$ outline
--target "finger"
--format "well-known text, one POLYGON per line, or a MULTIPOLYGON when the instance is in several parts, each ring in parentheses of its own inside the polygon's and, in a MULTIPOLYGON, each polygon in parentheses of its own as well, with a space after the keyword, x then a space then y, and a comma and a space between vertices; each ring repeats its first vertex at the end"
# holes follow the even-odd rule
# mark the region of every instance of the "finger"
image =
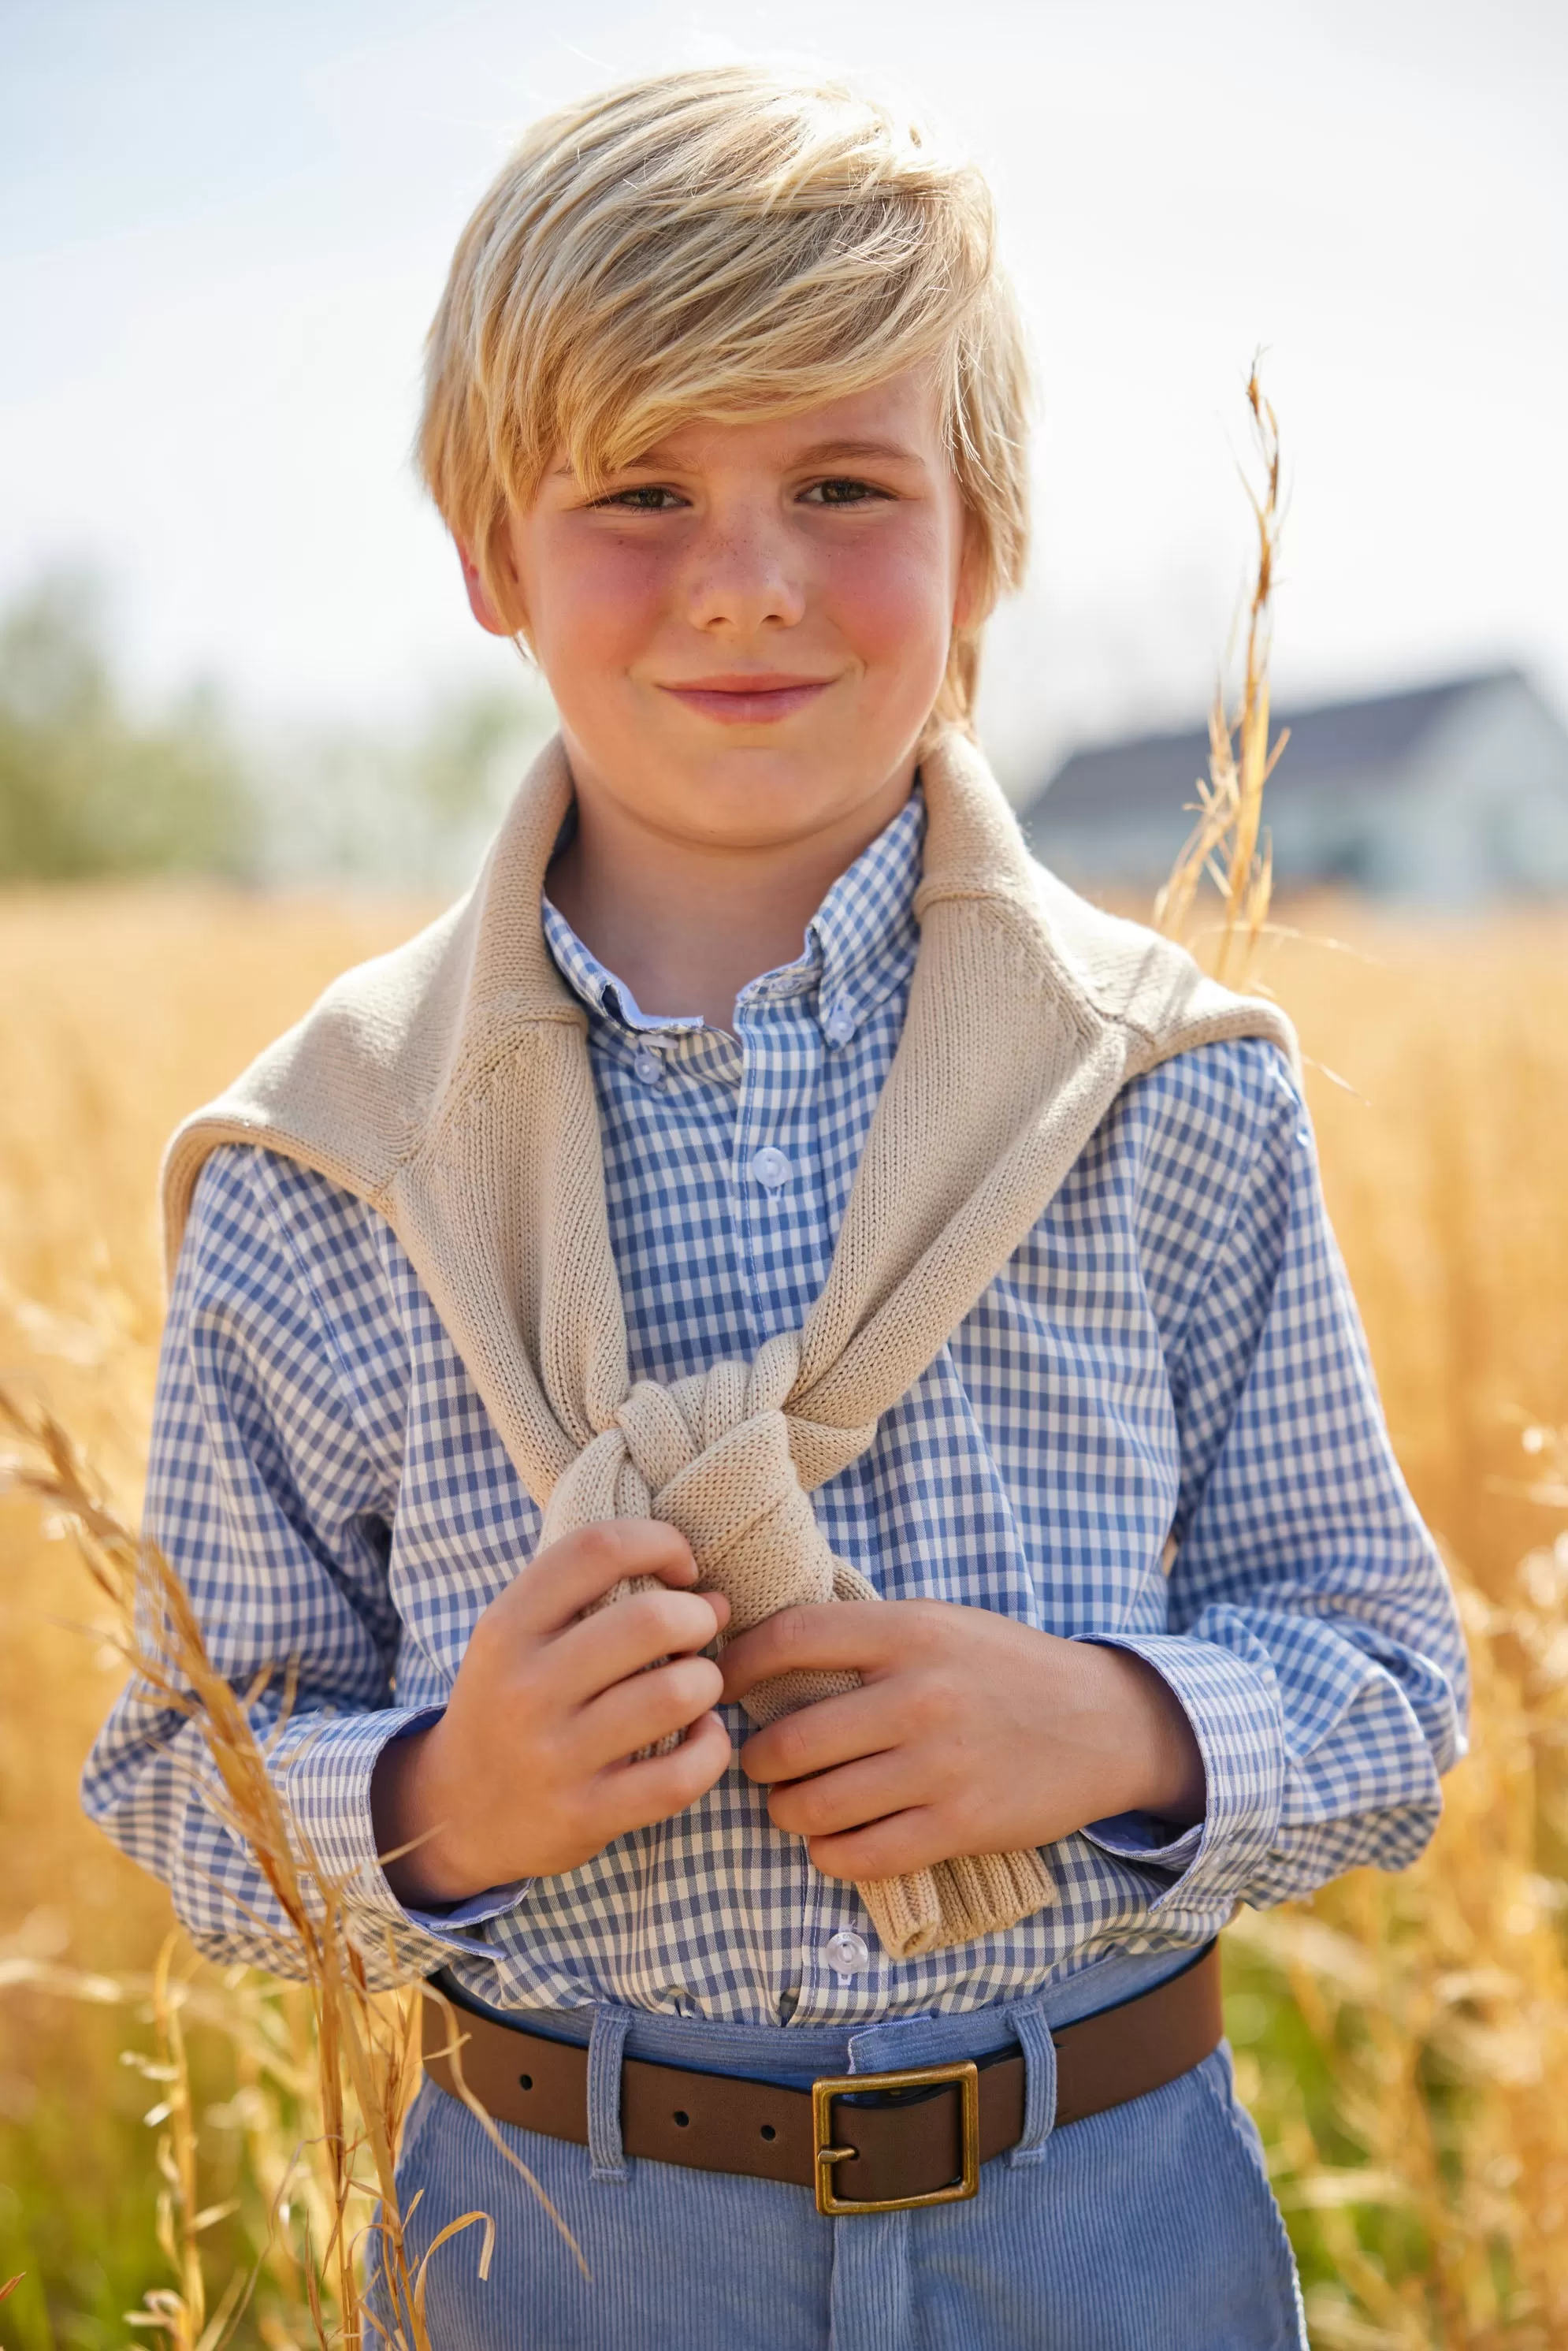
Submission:
POLYGON ((682 1745, 665 1755, 622 1762, 602 1774, 596 1810, 601 1843, 681 1813, 716 1785, 728 1769, 732 1751, 729 1732, 717 1714, 709 1713, 691 1726, 682 1745))
POLYGON ((775 1785, 767 1800, 770 1818, 779 1829, 810 1839, 849 1834, 926 1800, 931 1792, 917 1777, 907 1751, 896 1749, 866 1757, 814 1778, 775 1785))
POLYGON ((861 1883, 932 1868, 955 1853, 954 1834, 950 1826, 944 1829, 943 1814, 932 1806, 914 1806, 852 1832, 808 1839, 807 1851, 812 1865, 828 1876, 861 1883))
POLYGON ((630 1518, 599 1522, 543 1548, 517 1575, 506 1596, 519 1625, 541 1636, 561 1630, 621 1581, 651 1575, 674 1587, 690 1587, 697 1582, 697 1570, 688 1543, 676 1529, 663 1521, 630 1518))
POLYGON ((726 1698, 737 1699, 760 1681, 793 1670, 856 1670, 868 1676, 884 1668, 902 1632, 896 1608, 881 1602, 839 1602, 788 1608, 737 1635, 724 1653, 726 1698))
POLYGON ((716 1706, 721 1690, 718 1671, 713 1661, 698 1656, 673 1660, 619 1682, 583 1708, 571 1730, 572 1749, 586 1771, 598 1771, 624 1759, 700 1719, 716 1706))
POLYGON ((587 1704, 602 1692, 668 1657, 694 1655, 708 1647, 716 1636, 718 1617, 708 1601, 696 1593, 671 1591, 655 1584, 591 1613, 554 1638, 536 1660, 536 1668, 547 1678, 551 1703, 562 1707, 587 1704))
POLYGON ((891 1680, 871 1684, 809 1704, 751 1734, 740 1750, 740 1761, 748 1777, 761 1784, 792 1781, 831 1769, 896 1745, 907 1704, 891 1680))

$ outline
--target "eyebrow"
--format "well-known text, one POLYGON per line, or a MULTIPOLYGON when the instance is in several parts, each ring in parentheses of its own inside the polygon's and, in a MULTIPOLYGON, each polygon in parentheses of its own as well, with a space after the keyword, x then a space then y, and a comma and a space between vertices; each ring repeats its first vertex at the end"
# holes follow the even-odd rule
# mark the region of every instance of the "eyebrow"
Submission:
MULTIPOLYGON (((814 444, 799 453, 793 462, 800 466, 830 463, 880 462, 923 463, 920 452, 904 444, 862 439, 842 439, 814 444)), ((634 456, 616 472, 659 471, 663 463, 655 450, 634 456)), ((576 479, 574 470, 570 462, 554 469, 554 479, 576 479)))
POLYGON ((916 450, 900 443, 868 440, 842 439, 816 444, 800 453, 798 462, 805 464, 836 461, 886 461, 920 463, 922 455, 916 450))

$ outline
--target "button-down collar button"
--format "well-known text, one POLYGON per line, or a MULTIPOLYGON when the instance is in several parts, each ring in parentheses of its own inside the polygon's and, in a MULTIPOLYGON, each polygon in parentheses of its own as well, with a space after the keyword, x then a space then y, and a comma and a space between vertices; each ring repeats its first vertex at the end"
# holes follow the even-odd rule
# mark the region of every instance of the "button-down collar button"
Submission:
POLYGON ((777 1191, 789 1179, 792 1170, 790 1162, 782 1152, 769 1144, 759 1149, 751 1157, 750 1169, 756 1180, 768 1191, 777 1191))
POLYGON ((667 1072, 664 1059, 656 1050, 645 1044, 637 1049, 633 1057, 633 1072, 643 1085, 656 1089, 664 1083, 667 1072))
POLYGON ((868 1943, 858 1932, 841 1928, 830 1938, 824 1947, 824 1955, 830 1967, 841 1981, 848 1980, 868 1970, 872 1961, 868 1943))
POLYGON ((828 1041, 834 1046, 841 1046, 847 1043, 854 1034, 855 1023, 853 1015, 846 1004, 839 1000, 827 1011, 823 1022, 823 1029, 828 1041))

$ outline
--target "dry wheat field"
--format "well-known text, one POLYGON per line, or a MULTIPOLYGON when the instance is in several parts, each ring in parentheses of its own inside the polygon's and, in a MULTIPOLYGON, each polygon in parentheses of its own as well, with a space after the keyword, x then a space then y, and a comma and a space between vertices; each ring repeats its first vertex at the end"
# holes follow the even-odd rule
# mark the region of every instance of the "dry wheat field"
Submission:
MULTIPOLYGON (((1477 1737, 1430 1854, 1403 1879, 1360 1872, 1307 1907, 1239 1917, 1227 1938, 1231 2035, 1301 2256, 1316 2346, 1537 2351, 1568 2342, 1568 915, 1542 913, 1419 928, 1338 905, 1290 910, 1304 937, 1270 939, 1260 967, 1301 1026, 1333 1212, 1366 1320, 1400 1458, 1462 1586, 1478 1671, 1477 1737)), ((180 2350, 321 2343, 352 2322, 346 2264, 373 2205, 353 2200, 334 2251, 313 2082, 319 2011, 256 1978, 204 1970, 169 1933, 167 1903, 78 1817, 75 1775, 122 1669, 111 1611, 56 1506, 21 1490, 0 1500, 0 2342, 10 2351, 88 2351, 162 2338, 180 2350)), ((407 934, 425 910, 406 904, 86 890, 0 896, 0 1378, 15 1395, 48 1405, 82 1443, 104 1493, 134 1517, 161 1310, 152 1196, 166 1130, 303 1008, 332 972, 407 934)), ((436 2258, 481 2260, 480 2227, 436 2258)))

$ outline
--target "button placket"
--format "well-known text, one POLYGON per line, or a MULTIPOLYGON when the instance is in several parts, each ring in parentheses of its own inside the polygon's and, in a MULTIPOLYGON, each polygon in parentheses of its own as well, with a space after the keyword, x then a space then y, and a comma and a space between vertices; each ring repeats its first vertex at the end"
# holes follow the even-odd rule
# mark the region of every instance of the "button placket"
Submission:
POLYGON ((816 1140, 821 1075, 827 1057, 813 990, 744 990, 737 1007, 737 1028, 745 1059, 735 1138, 733 1207, 738 1240, 747 1270, 750 1309, 758 1344, 782 1330, 799 1327, 825 1279, 831 1242, 816 1140))

